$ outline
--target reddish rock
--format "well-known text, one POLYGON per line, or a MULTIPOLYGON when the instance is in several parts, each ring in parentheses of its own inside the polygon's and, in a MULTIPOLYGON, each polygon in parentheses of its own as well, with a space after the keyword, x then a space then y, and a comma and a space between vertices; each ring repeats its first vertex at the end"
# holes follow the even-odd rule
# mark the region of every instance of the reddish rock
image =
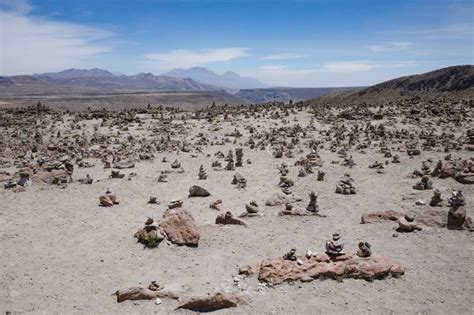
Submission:
POLYGON ((463 160, 456 160, 454 161, 449 161, 443 164, 442 168, 441 168, 439 177, 443 179, 443 178, 447 178, 450 177, 455 178, 458 173, 462 172, 463 169, 467 166, 467 162, 463 160))
MULTIPOLYGON (((311 278, 313 279, 322 278, 340 279, 347 278, 353 278, 369 280, 380 279, 388 277, 398 277, 404 274, 404 268, 400 265, 392 261, 387 257, 379 255, 374 255, 364 258, 354 255, 346 254, 344 258, 339 257, 338 261, 331 260, 323 254, 314 256, 309 259, 303 256, 297 258, 304 262, 301 266, 294 261, 286 260, 281 257, 263 260, 258 271, 258 280, 274 285, 289 281, 295 281, 302 280, 306 282, 311 278)), ((241 270, 252 270, 252 266, 242 267, 241 270)))
POLYGON ((50 171, 41 171, 35 174, 31 177, 33 181, 46 183, 51 185, 52 184, 67 183, 69 180, 69 175, 65 169, 54 169, 50 171))
POLYGON ((250 264, 239 268, 239 275, 251 275, 255 274, 259 271, 261 264, 261 262, 257 262, 257 263, 250 264))
POLYGON ((187 210, 180 208, 175 209, 167 209, 163 215, 163 218, 160 224, 161 227, 166 234, 167 238, 173 243, 179 245, 184 245, 192 247, 197 247, 200 237, 200 232, 198 227, 194 219, 191 215, 187 210))
POLYGON ((118 303, 122 302, 126 300, 150 300, 155 298, 159 296, 159 291, 153 291, 146 288, 136 287, 131 287, 133 288, 122 289, 115 292, 115 294, 117 297, 117 301, 118 303))

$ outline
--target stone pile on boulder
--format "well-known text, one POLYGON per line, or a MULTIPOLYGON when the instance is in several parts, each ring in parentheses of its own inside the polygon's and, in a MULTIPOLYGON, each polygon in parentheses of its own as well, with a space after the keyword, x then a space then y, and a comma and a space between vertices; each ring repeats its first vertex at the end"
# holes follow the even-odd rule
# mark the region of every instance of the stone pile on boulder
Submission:
POLYGON ((332 260, 327 254, 314 254, 309 258, 304 255, 300 256, 295 256, 295 260, 290 260, 279 257, 266 259, 257 265, 241 267, 239 271, 240 274, 250 274, 254 272, 258 274, 259 281, 273 285, 277 285, 286 282, 292 282, 296 281, 309 282, 315 279, 328 279, 342 280, 346 278, 364 279, 369 281, 391 277, 401 277, 405 272, 404 267, 385 256, 372 254, 367 257, 362 257, 350 254, 346 254, 336 260, 332 260), (296 260, 301 260, 302 264, 298 264, 296 260))

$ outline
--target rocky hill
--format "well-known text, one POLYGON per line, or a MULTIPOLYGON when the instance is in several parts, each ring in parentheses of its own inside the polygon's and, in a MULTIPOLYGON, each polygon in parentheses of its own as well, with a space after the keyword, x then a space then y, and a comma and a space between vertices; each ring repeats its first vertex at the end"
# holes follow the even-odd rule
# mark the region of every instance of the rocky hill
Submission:
POLYGON ((440 69, 433 71, 421 74, 406 76, 383 82, 356 92, 334 93, 314 99, 309 102, 314 103, 343 104, 356 103, 381 104, 397 101, 402 98, 421 97, 426 100, 442 97, 447 97, 453 99, 474 100, 474 66, 470 65, 460 65, 440 69))

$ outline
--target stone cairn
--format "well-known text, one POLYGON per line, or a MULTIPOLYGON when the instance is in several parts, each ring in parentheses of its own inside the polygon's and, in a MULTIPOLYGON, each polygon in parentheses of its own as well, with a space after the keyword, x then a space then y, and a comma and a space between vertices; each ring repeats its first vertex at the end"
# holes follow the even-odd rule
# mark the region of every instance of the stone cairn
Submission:
POLYGON ((181 167, 181 163, 177 161, 179 160, 175 159, 175 161, 171 163, 171 168, 176 169, 180 168, 181 167))
POLYGON ((159 176, 158 178, 158 182, 168 182, 167 174, 163 173, 163 170, 162 172, 159 176))
POLYGON ((233 155, 233 151, 231 150, 230 150, 227 157, 226 157, 225 161, 227 161, 227 165, 225 166, 225 170, 235 170, 233 155))
POLYGON ((429 190, 433 188, 433 183, 429 178, 428 176, 424 175, 423 175, 420 181, 413 185, 413 189, 418 190, 429 190))
POLYGON ((100 196, 99 199, 100 205, 103 206, 107 207, 111 207, 115 205, 119 204, 119 202, 115 194, 109 189, 108 188, 105 194, 100 196))
POLYGON ((297 259, 296 253, 296 249, 294 248, 292 248, 289 252, 283 255, 283 259, 285 260, 296 261, 297 259))
POLYGON ((237 188, 242 189, 246 188, 247 180, 241 175, 239 173, 235 173, 232 181, 231 184, 236 186, 237 188))
POLYGON ((256 201, 252 200, 251 202, 245 205, 246 212, 240 215, 240 217, 243 217, 250 216, 248 217, 257 216, 261 215, 257 212, 259 212, 259 207, 256 201))
POLYGON ((315 191, 311 191, 309 195, 310 199, 308 206, 307 205, 306 210, 310 212, 317 213, 319 212, 319 207, 317 204, 317 195, 313 192, 315 191))
POLYGON ((242 167, 243 165, 243 149, 241 148, 237 148, 235 149, 236 161, 235 166, 238 167, 242 167))
POLYGON ((341 240, 340 234, 338 233, 334 233, 331 240, 326 241, 326 245, 325 246, 327 255, 332 258, 346 254, 343 252, 344 244, 341 240))
POLYGON ((399 226, 397 230, 400 232, 412 232, 416 231, 421 230, 421 227, 419 227, 413 215, 407 213, 403 217, 398 220, 399 226))
POLYGON ((364 242, 360 241, 358 245, 359 249, 356 254, 357 254, 357 256, 364 258, 370 257, 372 253, 371 250, 371 246, 368 242, 364 242))
POLYGON ((433 195, 430 201, 430 206, 434 207, 439 206, 441 206, 443 201, 441 197, 441 192, 437 189, 433 191, 433 195))
POLYGON ((203 165, 200 165, 198 176, 198 179, 201 180, 206 180, 208 176, 208 175, 204 169, 203 165))
POLYGON ((356 189, 353 183, 355 181, 347 174, 345 174, 345 175, 339 182, 336 186, 336 193, 347 195, 350 194, 356 194, 356 189))
POLYGON ((453 191, 451 196, 448 200, 450 207, 448 214, 448 221, 447 225, 448 229, 462 229, 466 218, 466 210, 464 207, 466 203, 463 195, 461 191, 453 191))

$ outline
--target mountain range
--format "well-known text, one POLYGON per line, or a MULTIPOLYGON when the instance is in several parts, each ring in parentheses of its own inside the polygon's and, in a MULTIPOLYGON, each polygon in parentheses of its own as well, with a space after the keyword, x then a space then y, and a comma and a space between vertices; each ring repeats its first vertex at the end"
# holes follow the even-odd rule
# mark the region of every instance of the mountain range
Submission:
POLYGON ((180 78, 190 78, 198 82, 209 84, 211 85, 224 87, 226 88, 239 90, 241 89, 260 88, 264 88, 269 86, 253 78, 241 76, 234 72, 229 71, 224 73, 220 75, 208 69, 200 67, 192 67, 187 69, 177 68, 163 74, 165 76, 180 78))

